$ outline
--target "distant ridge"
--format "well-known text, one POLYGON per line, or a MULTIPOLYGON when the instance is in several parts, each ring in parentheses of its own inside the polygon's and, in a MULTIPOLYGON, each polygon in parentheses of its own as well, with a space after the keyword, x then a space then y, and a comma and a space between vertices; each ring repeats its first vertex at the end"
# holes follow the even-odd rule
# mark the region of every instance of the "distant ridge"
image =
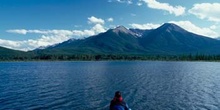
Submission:
POLYGON ((113 29, 109 29, 109 30, 103 33, 83 39, 79 40, 73 40, 61 43, 55 46, 51 47, 38 51, 38 53, 45 54, 69 54, 67 55, 76 54, 131 54, 154 55, 169 55, 192 54, 220 54, 220 41, 218 40, 199 35, 189 32, 177 25, 172 23, 166 23, 156 29, 148 30, 132 29, 128 29, 123 26, 119 26, 113 29))
POLYGON ((22 51, 14 50, 2 47, 0 47, 0 59, 6 60, 14 58, 25 57, 26 57, 31 54, 22 51))
POLYGON ((32 51, 25 52, 9 49, 0 46, 0 60, 11 60, 34 59, 41 59, 60 58, 65 58, 65 56, 82 55, 111 55, 142 56, 155 56, 160 55, 164 56, 180 55, 220 55, 220 40, 214 39, 204 36, 199 35, 189 32, 177 25, 170 23, 166 23, 161 26, 155 29, 148 30, 134 29, 128 29, 123 26, 119 26, 113 29, 110 29, 103 33, 85 38, 86 39, 70 39, 64 42, 50 46, 44 47, 39 48, 32 51))

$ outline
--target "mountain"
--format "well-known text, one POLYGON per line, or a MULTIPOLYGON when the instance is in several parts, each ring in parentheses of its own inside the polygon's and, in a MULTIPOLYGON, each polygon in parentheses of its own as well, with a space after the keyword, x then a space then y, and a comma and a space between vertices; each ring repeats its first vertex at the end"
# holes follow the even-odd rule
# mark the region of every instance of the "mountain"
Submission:
POLYGON ((220 53, 220 51, 218 51, 218 48, 220 48, 220 42, 214 39, 199 35, 192 33, 189 32, 178 26, 174 24, 169 23, 165 23, 165 24, 151 32, 147 35, 143 36, 143 37, 141 40, 141 45, 145 48, 153 51, 154 52, 169 54, 183 54, 198 53, 215 54, 220 53))
POLYGON ((56 53, 54 54, 118 54, 143 53, 143 47, 139 45, 139 42, 137 38, 138 36, 133 32, 122 26, 120 26, 114 29, 111 29, 104 33, 102 33, 98 35, 92 36, 85 39, 75 40, 71 41, 67 41, 53 47, 50 47, 41 51, 43 53, 48 54, 52 53, 52 54, 56 53))
POLYGON ((7 60, 13 58, 26 57, 29 55, 25 52, 16 50, 9 49, 2 47, 0 47, 0 60, 7 60))
POLYGON ((189 32, 178 26, 174 24, 170 23, 166 23, 156 29, 151 30, 129 29, 122 26, 117 27, 114 29, 110 29, 103 33, 83 39, 75 40, 71 40, 40 50, 35 50, 32 52, 39 54, 64 55, 83 54, 129 54, 152 55, 168 55, 191 54, 220 54, 220 41, 218 40, 199 35, 189 32))

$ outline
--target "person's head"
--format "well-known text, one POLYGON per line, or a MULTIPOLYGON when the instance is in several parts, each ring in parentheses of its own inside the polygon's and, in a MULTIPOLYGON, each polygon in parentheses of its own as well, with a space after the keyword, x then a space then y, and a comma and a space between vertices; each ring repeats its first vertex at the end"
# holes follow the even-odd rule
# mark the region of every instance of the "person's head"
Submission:
POLYGON ((118 102, 124 101, 123 100, 123 99, 120 91, 116 91, 115 93, 114 100, 118 102))
POLYGON ((115 97, 120 98, 121 96, 122 98, 121 93, 120 91, 116 91, 115 93, 115 97))

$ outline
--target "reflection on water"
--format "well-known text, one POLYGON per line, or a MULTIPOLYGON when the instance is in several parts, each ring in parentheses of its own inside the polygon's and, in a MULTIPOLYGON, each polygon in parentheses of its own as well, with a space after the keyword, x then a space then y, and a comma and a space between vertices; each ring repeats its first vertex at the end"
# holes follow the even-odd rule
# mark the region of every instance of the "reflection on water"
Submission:
POLYGON ((154 62, 148 61, 146 62, 20 62, 0 63, 0 109, 74 109, 81 110, 88 109, 99 110, 108 109, 110 101, 113 96, 115 91, 118 90, 122 91, 125 100, 133 110, 139 110, 150 109, 157 110, 161 109, 165 110, 176 109, 207 109, 216 110, 220 109, 220 71, 219 73, 220 63, 210 62, 154 62))

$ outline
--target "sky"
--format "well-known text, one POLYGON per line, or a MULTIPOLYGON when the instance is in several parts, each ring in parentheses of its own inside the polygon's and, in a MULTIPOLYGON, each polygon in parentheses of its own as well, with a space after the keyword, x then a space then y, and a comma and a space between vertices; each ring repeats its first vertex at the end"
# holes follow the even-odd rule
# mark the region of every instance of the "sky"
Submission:
POLYGON ((127 28, 152 29, 156 29, 164 23, 172 23, 176 24, 190 32, 209 37, 216 38, 220 37, 220 0, 214 0, 177 0, 0 0, 0 46, 12 49, 26 51, 55 44, 60 43, 69 39, 83 39, 106 31, 111 28, 114 28, 120 25, 124 26, 127 28))

